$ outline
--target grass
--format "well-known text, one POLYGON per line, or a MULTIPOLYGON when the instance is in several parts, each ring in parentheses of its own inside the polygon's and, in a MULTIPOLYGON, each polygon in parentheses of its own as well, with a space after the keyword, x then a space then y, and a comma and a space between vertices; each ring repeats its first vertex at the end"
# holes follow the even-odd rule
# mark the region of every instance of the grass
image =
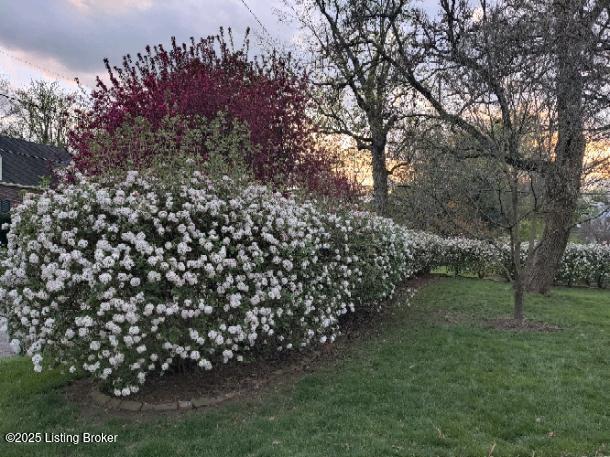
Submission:
POLYGON ((445 278, 426 286, 417 294, 412 307, 402 307, 393 312, 375 334, 342 349, 340 357, 295 382, 277 386, 259 397, 239 400, 211 410, 145 421, 84 413, 65 400, 62 387, 69 380, 55 372, 35 374, 25 359, 0 360, 0 456, 7 456, 308 456, 579 456, 610 455, 610 291, 578 289, 555 289, 550 297, 529 296, 525 307, 529 318, 557 324, 565 330, 549 333, 516 333, 493 330, 480 325, 480 320, 510 314, 510 290, 508 284, 464 278, 445 278), (99 445, 8 445, 3 434, 16 431, 77 433, 81 432, 118 434, 118 443, 99 445), (453 316, 451 324, 439 316, 453 316))

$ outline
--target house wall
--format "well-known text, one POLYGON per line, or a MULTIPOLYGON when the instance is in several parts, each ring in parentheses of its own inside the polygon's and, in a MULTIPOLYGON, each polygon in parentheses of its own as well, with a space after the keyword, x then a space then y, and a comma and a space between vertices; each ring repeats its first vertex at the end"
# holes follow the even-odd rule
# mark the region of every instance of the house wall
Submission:
POLYGON ((22 200, 22 194, 30 192, 34 192, 34 190, 32 189, 15 186, 11 186, 1 183, 0 184, 0 200, 9 200, 11 203, 11 207, 18 205, 22 200))
POLYGON ((11 207, 19 203, 22 199, 21 195, 23 191, 23 189, 8 186, 0 184, 0 200, 7 200, 11 201, 11 207))

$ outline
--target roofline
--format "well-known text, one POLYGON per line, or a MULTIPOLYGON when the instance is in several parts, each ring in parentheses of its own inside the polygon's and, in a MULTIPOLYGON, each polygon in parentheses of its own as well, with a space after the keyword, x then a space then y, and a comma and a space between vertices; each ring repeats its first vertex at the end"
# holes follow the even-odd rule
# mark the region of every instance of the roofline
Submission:
POLYGON ((66 147, 62 146, 58 146, 41 143, 34 141, 28 140, 23 138, 19 138, 7 135, 4 135, 0 134, 0 138, 2 137, 7 138, 11 140, 15 140, 20 141, 31 144, 41 146, 39 145, 51 147, 57 149, 63 150, 69 153, 66 147))
MULTIPOLYGON (((28 157, 41 160, 52 163, 68 163, 70 162, 59 159, 52 159, 45 157, 40 156, 13 150, 8 150, 0 146, 0 151, 4 153, 17 155, 25 157, 28 157)), ((63 150, 72 157, 70 153, 65 149, 63 150)), ((43 145, 46 146, 48 145, 43 145)))
POLYGON ((39 186, 24 185, 20 184, 2 181, 0 181, 0 186, 3 185, 8 187, 12 187, 25 189, 36 190, 41 190, 43 189, 39 186))

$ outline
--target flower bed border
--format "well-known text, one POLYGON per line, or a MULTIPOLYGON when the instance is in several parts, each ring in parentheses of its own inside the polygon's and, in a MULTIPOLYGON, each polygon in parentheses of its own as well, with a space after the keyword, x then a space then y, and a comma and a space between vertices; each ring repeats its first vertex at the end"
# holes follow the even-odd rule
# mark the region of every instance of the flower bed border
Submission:
MULTIPOLYGON (((240 391, 231 391, 223 393, 204 395, 186 400, 166 401, 158 403, 152 403, 144 401, 123 399, 104 393, 99 390, 98 386, 94 386, 89 396, 97 406, 110 410, 133 413, 138 412, 165 412, 184 411, 208 408, 208 407, 217 406, 240 395, 240 391)), ((271 375, 260 384, 268 384, 279 377, 290 373, 294 373, 300 370, 306 370, 319 358, 321 354, 317 353, 302 359, 295 364, 287 367, 274 370, 271 375)))
POLYGON ((216 406, 224 402, 237 396, 239 392, 230 392, 216 396, 204 396, 187 400, 179 400, 174 402, 152 403, 142 401, 128 400, 122 400, 103 393, 96 388, 90 394, 91 399, 99 406, 107 409, 128 412, 164 412, 171 411, 200 409, 212 406, 216 406))

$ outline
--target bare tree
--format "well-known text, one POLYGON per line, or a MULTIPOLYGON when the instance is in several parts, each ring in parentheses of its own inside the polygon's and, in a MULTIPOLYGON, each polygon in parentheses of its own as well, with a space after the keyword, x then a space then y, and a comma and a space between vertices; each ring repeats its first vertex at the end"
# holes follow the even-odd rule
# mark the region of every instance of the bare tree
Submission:
POLYGON ((68 93, 62 90, 57 82, 41 81, 31 81, 29 87, 10 92, 10 98, 5 97, 8 101, 8 107, 2 120, 1 131, 6 135, 46 144, 64 147, 67 142, 67 134, 71 125, 72 118, 75 114, 75 108, 80 98, 77 93, 68 93))
POLYGON ((399 127, 406 111, 408 92, 398 83, 395 66, 381 55, 395 55, 398 48, 394 41, 387 13, 391 3, 384 0, 361 2, 350 0, 297 0, 289 5, 301 26, 307 33, 309 47, 314 59, 311 66, 311 73, 318 88, 317 95, 315 99, 323 132, 346 135, 355 140, 358 149, 371 151, 375 209, 382 214, 386 212, 388 196, 388 176, 406 163, 398 162, 389 170, 387 166, 387 154, 398 157, 400 149, 399 127), (388 151, 388 146, 393 146, 393 151, 388 151))
MULTIPOLYGON (((500 258, 506 254, 506 242, 509 247, 509 263, 501 262, 504 276, 512 282, 514 298, 514 319, 520 321, 524 319, 525 283, 523 256, 531 255, 525 244, 531 239, 531 233, 526 239, 527 227, 531 228, 531 219, 538 208, 539 180, 536 173, 524 171, 497 157, 489 156, 475 156, 471 154, 478 146, 460 132, 452 134, 438 135, 427 146, 427 153, 416 160, 416 171, 411 186, 417 187, 428 207, 423 210, 440 213, 441 226, 453 234, 460 234, 487 241, 497 250, 500 258)), ((489 118, 490 129, 498 128, 497 135, 501 135, 499 119, 489 118)), ((526 141, 520 147, 524 155, 528 147, 526 141)))
POLYGON ((0 133, 4 132, 4 126, 6 125, 10 110, 11 106, 11 98, 12 100, 10 85, 8 79, 0 77, 0 133))
POLYGON ((585 147, 588 136, 607 134, 609 57, 608 26, 608 2, 577 0, 521 0, 496 2, 491 7, 483 0, 475 10, 467 0, 440 0, 441 15, 433 21, 420 12, 405 16, 406 2, 396 0, 385 10, 399 52, 392 54, 380 50, 384 57, 398 69, 405 84, 417 90, 440 121, 471 136, 474 141, 472 150, 464 153, 464 157, 494 157, 521 172, 535 173, 544 180, 544 189, 539 208, 545 227, 539 241, 531 249, 525 281, 528 290, 544 292, 549 289, 575 222, 575 212, 581 185, 585 147), (402 47, 403 37, 414 35, 425 58, 414 58, 413 47, 402 47), (537 145, 534 149, 523 150, 524 143, 537 145))

